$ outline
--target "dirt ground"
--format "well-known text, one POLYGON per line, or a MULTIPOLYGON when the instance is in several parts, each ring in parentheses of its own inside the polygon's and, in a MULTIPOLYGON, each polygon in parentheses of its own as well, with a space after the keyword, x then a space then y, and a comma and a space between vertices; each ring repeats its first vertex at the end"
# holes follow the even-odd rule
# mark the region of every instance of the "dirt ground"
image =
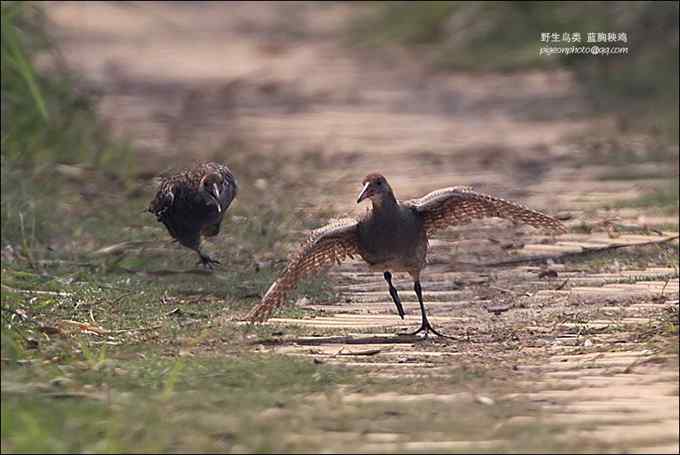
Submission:
MULTIPOLYGON (((423 287, 431 321, 455 340, 395 342, 394 331, 416 326, 420 317, 408 277, 398 275, 396 283, 408 310, 405 322, 395 316, 381 275, 369 273, 360 262, 349 262, 331 272, 341 299, 327 306, 307 300, 297 303, 317 315, 302 319, 274 318, 269 324, 313 326, 326 336, 292 340, 257 348, 317 359, 322 362, 367 366, 374 375, 401 377, 436 375, 445 364, 495 364, 512 372, 517 393, 484 391, 490 401, 520 396, 540 409, 546 422, 565 424, 564 438, 589 437, 630 452, 678 453, 678 387, 677 352, 646 334, 665 313, 677 320, 678 271, 671 267, 649 267, 611 255, 605 267, 575 261, 549 266, 522 265, 467 271, 459 262, 488 263, 518 255, 557 254, 616 244, 658 241, 678 233, 650 231, 644 227, 675 225, 678 217, 623 205, 661 182, 659 178, 627 180, 631 172, 653 176, 660 164, 628 164, 620 178, 602 178, 607 166, 591 160, 582 138, 612 127, 612 119, 590 115, 585 98, 567 72, 533 72, 509 74, 435 74, 395 51, 384 55, 345 48, 338 38, 350 15, 348 4, 190 3, 89 3, 53 2, 48 9, 67 62, 84 75, 83 85, 98 96, 100 112, 116 133, 132 138, 144 170, 162 169, 168 162, 210 157, 214 149, 247 142, 270 154, 316 153, 322 161, 321 188, 299 202, 300 207, 338 216, 360 213, 354 201, 364 175, 375 170, 385 174, 400 198, 416 197, 443 186, 465 185, 565 217, 570 233, 555 237, 492 220, 452 229, 432 241, 423 287), (508 310, 496 316, 486 308, 506 304, 508 310)), ((479 449, 484 444, 461 441, 414 441, 399 434, 365 443, 365 451, 479 449)), ((396 396, 364 395, 345 398, 359 401, 425 399, 416 393, 396 396)), ((439 400, 458 399, 443 392, 439 400)), ((643 138, 634 147, 646 147, 643 138)))

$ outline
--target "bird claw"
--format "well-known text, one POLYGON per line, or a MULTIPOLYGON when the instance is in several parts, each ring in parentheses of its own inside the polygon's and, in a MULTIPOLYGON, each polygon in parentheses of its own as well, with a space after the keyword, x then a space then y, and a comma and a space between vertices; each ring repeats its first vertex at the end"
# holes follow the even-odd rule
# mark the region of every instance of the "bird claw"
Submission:
POLYGON ((208 256, 204 255, 200 255, 200 258, 197 264, 202 266, 209 270, 214 270, 214 265, 212 264, 221 264, 221 262, 213 259, 208 256))
POLYGON ((429 321, 425 320, 421 325, 420 328, 413 332, 406 333, 402 333, 399 335, 406 336, 415 336, 420 333, 424 332, 423 338, 426 339, 428 338, 429 332, 431 332, 439 337, 449 339, 454 339, 453 337, 445 335, 441 333, 435 329, 430 325, 429 321))

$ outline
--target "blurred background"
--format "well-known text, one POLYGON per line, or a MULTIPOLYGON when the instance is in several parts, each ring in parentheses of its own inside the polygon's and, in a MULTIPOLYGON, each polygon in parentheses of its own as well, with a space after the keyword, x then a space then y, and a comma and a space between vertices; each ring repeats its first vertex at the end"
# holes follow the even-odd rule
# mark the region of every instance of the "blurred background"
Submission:
MULTIPOLYGON (((186 298, 202 303, 187 314, 211 319, 250 307, 271 282, 293 244, 308 230, 334 217, 357 214, 356 198, 363 177, 370 172, 384 173, 400 198, 412 198, 444 186, 467 185, 560 216, 575 234, 607 233, 612 239, 628 231, 647 234, 678 230, 678 2, 575 2, 130 2, 2 2, 2 303, 13 308, 11 317, 3 313, 3 358, 21 358, 33 343, 23 331, 13 332, 22 310, 44 322, 57 318, 89 321, 88 308, 112 308, 96 315, 109 328, 122 330, 137 322, 154 326, 158 314, 170 314, 165 306, 186 298), (206 158, 223 161, 236 173, 242 189, 227 216, 223 234, 205 245, 210 254, 230 265, 216 274, 179 272, 194 267, 195 256, 170 242, 166 232, 146 210, 160 174, 206 158), (544 43, 544 34, 580 34, 584 47, 589 33, 616 34, 615 42, 598 42, 599 47, 627 47, 623 55, 540 55, 545 46, 568 47, 579 43, 544 43), (53 304, 58 297, 29 297, 15 290, 32 288, 48 292, 74 292, 92 305, 53 304)), ((185 333, 175 313, 165 318, 153 348, 166 354, 185 333)), ((5 429, 5 399, 3 394, 3 447, 36 449, 27 425, 5 429)), ((337 296, 323 278, 304 285, 301 292, 327 303, 337 296)), ((87 357, 88 349, 78 344, 78 354, 64 354, 59 346, 43 355, 87 357)), ((670 256, 663 253, 644 265, 668 266, 670 256)), ((464 234, 481 242, 489 231, 470 229, 464 234)), ((606 270, 622 267, 620 262, 599 264, 606 270)), ((496 245, 494 258, 511 253, 496 245)))
POLYGON ((100 222, 118 211, 136 213, 152 189, 152 176, 195 159, 216 158, 236 167, 245 185, 241 207, 272 202, 275 185, 292 185, 286 197, 291 205, 335 212, 352 210, 352 196, 365 173, 379 170, 389 178, 402 197, 413 197, 441 185, 466 184, 527 199, 529 203, 575 210, 641 206, 677 212, 678 136, 678 6, 676 2, 418 2, 300 2, 284 3, 147 2, 45 2, 5 2, 2 8, 2 246, 31 242, 45 246, 54 242, 92 248, 113 229, 134 229, 121 237, 146 235, 137 216, 122 225, 100 222), (625 33, 627 41, 608 44, 628 47, 626 55, 540 55, 542 33, 581 33, 584 44, 588 33, 625 33), (307 201, 305 192, 319 185, 332 190, 307 201), (595 207, 583 200, 597 192, 595 207), (282 179, 278 174, 311 174, 282 179))

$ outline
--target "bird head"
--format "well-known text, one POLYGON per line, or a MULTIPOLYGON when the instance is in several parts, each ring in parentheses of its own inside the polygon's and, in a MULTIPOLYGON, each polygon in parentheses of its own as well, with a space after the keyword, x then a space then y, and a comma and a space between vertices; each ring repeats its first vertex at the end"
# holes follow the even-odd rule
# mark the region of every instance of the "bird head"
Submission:
POLYGON ((207 199, 209 205, 216 205, 218 212, 222 211, 220 199, 222 190, 223 180, 221 176, 215 173, 211 173, 202 178, 199 185, 199 189, 207 199))
POLYGON ((363 188, 356 202, 359 203, 366 199, 370 199, 375 204, 381 204, 385 198, 393 194, 391 189, 385 177, 377 173, 373 173, 366 176, 362 182, 363 188))

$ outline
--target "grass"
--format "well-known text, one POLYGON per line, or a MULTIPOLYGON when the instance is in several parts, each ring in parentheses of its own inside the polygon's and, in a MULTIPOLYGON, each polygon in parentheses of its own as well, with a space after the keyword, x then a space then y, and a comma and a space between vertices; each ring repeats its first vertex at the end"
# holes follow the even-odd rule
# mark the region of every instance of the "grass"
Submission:
POLYGON ((35 242, 63 229, 64 212, 52 209, 53 201, 66 199, 71 204, 82 203, 81 195, 65 193, 62 172, 67 169, 75 170, 81 181, 93 184, 90 173, 97 172, 116 184, 118 191, 128 189, 128 178, 133 170, 132 148, 123 141, 113 141, 105 127, 96 117, 93 104, 86 96, 74 90, 74 76, 54 58, 56 67, 47 76, 37 72, 32 63, 33 56, 39 54, 56 54, 45 31, 44 17, 41 10, 29 2, 2 2, 2 126, 2 244, 21 244, 22 248, 38 246, 35 242))
POLYGON ((256 356, 216 360, 169 358, 145 353, 144 357, 122 362, 107 359, 108 363, 81 363, 64 373, 64 368, 43 369, 30 367, 13 370, 3 377, 3 450, 20 451, 45 450, 49 453, 67 451, 164 451, 198 449, 224 450, 238 444, 253 449, 265 449, 273 441, 265 441, 262 432, 266 425, 258 424, 257 418, 265 409, 294 409, 304 394, 323 392, 336 384, 347 380, 348 374, 335 368, 273 356, 256 356), (19 385, 27 383, 35 384, 38 379, 46 382, 26 388, 19 385), (61 399, 53 396, 57 393, 64 395, 61 399))
POLYGON ((128 176, 133 168, 132 148, 122 140, 112 141, 108 130, 96 117, 91 99, 84 93, 74 90, 76 76, 64 66, 52 44, 51 37, 47 34, 44 14, 40 8, 28 2, 2 2, 2 46, 1 50, 3 107, 2 126, 2 144, 3 170, 7 166, 25 169, 38 173, 49 171, 57 164, 76 164, 101 170, 120 178, 128 176), (33 66, 32 59, 37 54, 50 55, 54 67, 46 74, 38 73, 33 66))

